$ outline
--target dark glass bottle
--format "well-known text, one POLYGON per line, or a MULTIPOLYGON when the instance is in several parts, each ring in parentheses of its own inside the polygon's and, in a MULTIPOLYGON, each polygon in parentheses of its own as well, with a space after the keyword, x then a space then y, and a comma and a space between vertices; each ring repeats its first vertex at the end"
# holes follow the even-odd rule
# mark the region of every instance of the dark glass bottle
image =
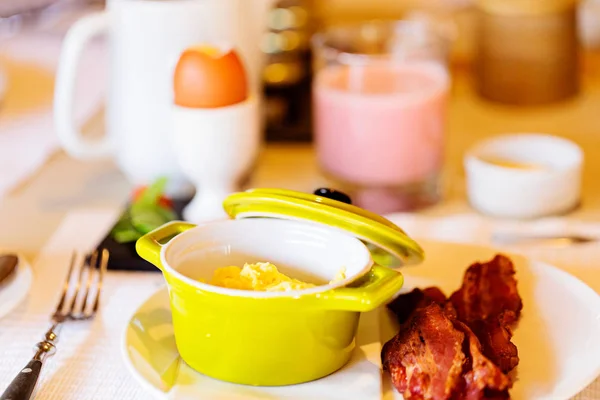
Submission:
POLYGON ((268 141, 311 141, 311 71, 310 38, 314 29, 311 17, 311 0, 279 0, 270 12, 268 20, 268 32, 264 35, 261 46, 267 56, 267 60, 263 75, 265 91, 266 135, 268 141))

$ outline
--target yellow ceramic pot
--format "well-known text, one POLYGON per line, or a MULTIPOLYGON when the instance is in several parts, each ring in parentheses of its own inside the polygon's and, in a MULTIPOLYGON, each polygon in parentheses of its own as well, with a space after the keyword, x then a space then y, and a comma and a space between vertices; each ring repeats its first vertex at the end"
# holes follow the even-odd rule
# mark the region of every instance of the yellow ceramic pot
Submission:
POLYGON ((288 385, 317 379, 340 369, 349 359, 353 350, 360 312, 374 309, 394 295, 403 285, 403 277, 399 272, 373 264, 368 249, 356 238, 334 230, 304 222, 273 219, 247 219, 238 221, 225 221, 196 227, 182 222, 170 223, 143 237, 137 244, 139 254, 162 270, 169 288, 176 343, 182 357, 191 367, 208 376, 235 383, 255 385, 288 385), (329 282, 341 267, 345 267, 347 279, 336 284, 289 292, 259 292, 228 289, 200 283, 201 279, 208 280, 216 268, 259 261, 271 261, 286 275, 307 281, 329 282), (178 234, 165 245, 158 243, 178 234))
POLYGON ((373 310, 394 296, 403 285, 403 275, 393 269, 375 264, 365 243, 372 244, 405 263, 413 263, 422 260, 422 250, 397 227, 387 220, 353 206, 316 196, 281 190, 262 189, 232 195, 224 202, 224 210, 235 219, 196 226, 182 222, 169 223, 146 235, 137 242, 137 251, 144 258, 161 269, 168 284, 176 343, 181 356, 192 368, 210 377, 241 384, 267 386, 296 384, 321 378, 341 368, 350 359, 354 346, 360 312, 373 310), (269 292, 228 289, 207 284, 218 267, 270 261, 285 275, 306 282, 316 283, 317 287, 287 292, 269 292), (328 284, 342 267, 346 269, 346 279, 328 284))

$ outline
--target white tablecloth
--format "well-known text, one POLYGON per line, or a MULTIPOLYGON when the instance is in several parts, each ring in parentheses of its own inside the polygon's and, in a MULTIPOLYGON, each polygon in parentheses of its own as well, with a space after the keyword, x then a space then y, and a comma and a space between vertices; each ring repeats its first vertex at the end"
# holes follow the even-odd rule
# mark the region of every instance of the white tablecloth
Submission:
MULTIPOLYGON (((157 273, 138 273, 110 272, 107 277, 100 314, 93 321, 67 324, 62 331, 57 353, 48 363, 43 372, 37 399, 79 399, 146 399, 151 398, 128 373, 121 358, 121 339, 127 321, 139 305, 163 283, 162 276, 157 273)), ((4 388, 18 370, 32 356, 32 347, 41 337, 47 326, 48 315, 54 306, 62 280, 66 273, 68 261, 72 250, 86 251, 92 248, 108 230, 117 214, 111 210, 83 210, 69 214, 49 241, 40 255, 33 263, 35 277, 29 299, 0 322, 0 388, 4 388)), ((578 232, 600 233, 600 227, 571 223, 558 219, 543 220, 531 224, 515 223, 493 224, 485 218, 469 215, 437 219, 407 215, 396 215, 391 218, 413 236, 484 244, 489 243, 490 234, 497 229, 516 229, 520 232, 579 230, 578 232)), ((578 276, 600 293, 600 244, 564 248, 524 247, 516 249, 550 262, 578 276)), ((600 379, 575 398, 579 400, 600 399, 600 379)))
MULTIPOLYGON (((99 399, 146 399, 150 398, 132 378, 126 370, 120 355, 122 333, 129 318, 140 304, 164 283, 160 273, 142 273, 110 272, 106 277, 100 313, 93 321, 68 323, 63 327, 55 356, 51 358, 44 368, 36 399, 99 399)), ((3 390, 20 368, 26 364, 32 355, 32 346, 40 340, 48 326, 48 318, 57 302, 62 281, 66 275, 70 256, 73 250, 86 251, 93 248, 109 229, 116 214, 109 211, 87 211, 70 213, 47 244, 37 260, 33 261, 34 280, 29 299, 8 316, 0 321, 0 386, 3 390)))

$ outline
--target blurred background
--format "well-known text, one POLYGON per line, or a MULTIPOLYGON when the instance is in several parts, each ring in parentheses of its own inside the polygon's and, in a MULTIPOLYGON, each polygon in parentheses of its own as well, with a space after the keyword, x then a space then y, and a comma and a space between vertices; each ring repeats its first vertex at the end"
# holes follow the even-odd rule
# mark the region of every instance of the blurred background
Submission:
MULTIPOLYGON (((267 98, 267 139, 277 141, 311 141, 310 84, 312 76, 310 39, 313 35, 327 26, 373 20, 418 19, 430 19, 447 33, 452 41, 450 59, 453 68, 469 70, 477 54, 477 29, 479 23, 486 23, 481 11, 494 6, 495 2, 482 0, 405 0, 392 2, 384 0, 273 0, 272 8, 266 21, 266 30, 260 42, 260 48, 268 56, 263 76, 267 98)), ((566 1, 556 0, 541 0, 534 2, 506 2, 505 8, 513 13, 513 23, 529 24, 533 21, 539 21, 538 27, 529 27, 530 32, 536 30, 541 39, 551 43, 554 37, 568 36, 572 27, 568 26, 571 7, 577 16, 576 31, 578 45, 593 53, 600 45, 600 2, 596 0, 566 1), (519 9, 528 8, 530 3, 538 10, 524 17, 519 15, 519 9), (543 36, 552 34, 548 27, 553 18, 560 26, 555 27, 554 36, 543 36), (564 8, 553 12, 552 7, 564 8)), ((5 0, 0 3, 1 24, 0 29, 4 43, 22 32, 37 32, 46 35, 62 35, 74 21, 85 14, 103 9, 106 2, 99 0, 5 0)), ((502 26, 496 36, 501 42, 502 26)), ((507 20, 505 30, 511 22, 507 20)), ((490 26, 494 21, 488 20, 490 26)), ((538 48, 541 57, 542 49, 538 48)))
MULTIPOLYGON (((246 39, 240 48, 246 61, 260 53, 260 63, 248 62, 254 86, 260 89, 261 131, 268 146, 288 146, 283 153, 293 166, 285 170, 290 182, 306 181, 317 169, 323 181, 311 177, 310 182, 328 182, 349 192, 359 205, 381 213, 418 210, 428 205, 464 204, 465 190, 464 155, 477 141, 503 133, 544 133, 574 140, 586 153, 596 146, 599 135, 596 112, 600 98, 598 79, 600 39, 600 0, 546 0, 526 1, 472 0, 249 0, 221 2, 229 7, 219 27, 246 39), (414 110, 397 98, 386 106, 363 104, 360 96, 341 99, 327 89, 341 89, 351 93, 390 91, 411 95, 419 105, 414 110), (371 72, 383 58, 391 60, 435 61, 446 73, 445 79, 426 69, 410 72, 371 72), (333 77, 333 66, 350 67, 354 73, 333 77), (265 13, 250 15, 250 11, 265 8, 265 13)), ((77 67, 64 68, 57 76, 61 54, 64 62, 67 32, 80 18, 116 8, 128 3, 178 3, 173 1, 115 0, 111 2, 75 0, 0 1, 0 89, 4 99, 0 116, 0 141, 16 171, 32 172, 61 147, 74 158, 87 158, 68 140, 66 116, 58 117, 52 107, 73 108, 74 125, 87 126, 86 137, 103 137, 106 108, 114 126, 117 113, 132 115, 116 97, 106 100, 115 81, 115 54, 129 54, 126 29, 114 29, 109 35, 96 35, 82 54, 77 67), (69 101, 58 101, 56 76, 66 82, 58 92, 76 91, 69 101), (39 118, 19 118, 24 112, 37 114, 39 118), (15 161, 16 154, 29 154, 15 161)), ((241 180, 253 182, 276 173, 259 162, 245 171, 241 180)), ((133 187, 150 182, 150 178, 135 178, 123 155, 118 163, 133 187)), ((599 163, 594 156, 587 159, 583 182, 592 182, 599 163)), ((184 32, 161 34, 162 24, 157 22, 145 45, 184 32)), ((143 146, 126 145, 150 155, 150 141, 143 146)), ((20 180, 6 178, 5 188, 13 187, 20 180)), ((124 87, 128 74, 122 74, 119 86, 124 87)), ((136 72, 123 61, 119 68, 136 72)), ((596 201, 589 188, 582 194, 596 201)), ((195 0, 199 4, 218 4, 209 0, 195 0)), ((96 148, 87 155, 101 155, 96 148)), ((115 17, 108 22, 115 25, 120 17, 115 17)), ((299 188, 305 184, 285 184, 299 188)), ((263 157, 276 157, 268 152, 263 157)))

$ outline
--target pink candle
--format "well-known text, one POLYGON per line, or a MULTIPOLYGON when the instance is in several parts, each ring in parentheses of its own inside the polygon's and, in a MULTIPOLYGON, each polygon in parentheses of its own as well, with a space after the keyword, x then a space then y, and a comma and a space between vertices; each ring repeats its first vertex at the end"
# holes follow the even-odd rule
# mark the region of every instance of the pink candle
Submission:
MULTIPOLYGON (((444 67, 435 62, 394 62, 387 58, 357 65, 339 64, 325 67, 318 72, 314 84, 315 139, 319 163, 326 174, 341 182, 364 188, 395 188, 401 191, 410 186, 414 187, 438 179, 443 160, 446 105, 449 89, 449 77, 444 67)), ((369 205, 365 206, 387 212, 403 205, 380 204, 380 207, 369 205)), ((384 194, 373 198, 373 202, 389 202, 384 194)))

